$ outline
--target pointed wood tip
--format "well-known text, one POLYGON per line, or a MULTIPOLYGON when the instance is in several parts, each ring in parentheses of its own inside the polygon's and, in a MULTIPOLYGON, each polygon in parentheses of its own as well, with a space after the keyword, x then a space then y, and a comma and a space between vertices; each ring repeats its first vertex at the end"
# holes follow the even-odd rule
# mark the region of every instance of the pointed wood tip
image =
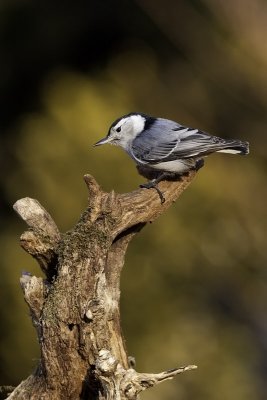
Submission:
POLYGON ((97 182, 95 178, 91 175, 89 174, 85 174, 83 178, 85 182, 89 193, 89 197, 92 198, 94 198, 98 196, 102 191, 100 186, 97 182))

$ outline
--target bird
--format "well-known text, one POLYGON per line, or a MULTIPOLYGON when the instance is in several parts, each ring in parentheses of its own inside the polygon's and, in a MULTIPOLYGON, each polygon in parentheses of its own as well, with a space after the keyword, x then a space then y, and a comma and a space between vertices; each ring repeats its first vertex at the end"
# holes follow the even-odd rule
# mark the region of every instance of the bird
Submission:
POLYGON ((197 169, 203 165, 203 158, 213 153, 225 153, 245 155, 249 153, 249 142, 233 139, 225 139, 211 135, 198 129, 187 127, 169 119, 153 117, 141 112, 132 112, 115 120, 111 125, 106 136, 94 144, 94 146, 99 146, 107 143, 122 147, 135 162, 137 166, 159 171, 158 177, 150 181, 141 185, 142 188, 155 188, 159 194, 162 203, 165 201, 164 196, 156 186, 159 182, 172 176, 179 176, 193 169, 197 169))

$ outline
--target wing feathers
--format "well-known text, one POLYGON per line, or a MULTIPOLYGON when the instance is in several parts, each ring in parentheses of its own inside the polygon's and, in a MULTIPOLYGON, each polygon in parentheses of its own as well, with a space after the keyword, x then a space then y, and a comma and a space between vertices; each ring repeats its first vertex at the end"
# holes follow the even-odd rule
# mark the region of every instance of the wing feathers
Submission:
POLYGON ((159 119, 148 129, 144 131, 133 140, 131 152, 134 158, 141 163, 149 163, 153 164, 187 158, 195 158, 204 156, 217 151, 224 152, 228 152, 246 154, 248 153, 248 144, 237 140, 225 140, 215 136, 211 136, 197 129, 187 128, 169 120, 159 119))

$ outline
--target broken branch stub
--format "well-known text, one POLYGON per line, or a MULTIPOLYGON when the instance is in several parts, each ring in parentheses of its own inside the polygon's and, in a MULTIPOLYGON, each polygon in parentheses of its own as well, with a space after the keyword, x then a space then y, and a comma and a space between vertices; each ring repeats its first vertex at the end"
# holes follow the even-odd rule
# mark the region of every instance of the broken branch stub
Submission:
POLYGON ((38 262, 42 270, 46 275, 49 280, 52 278, 57 261, 56 249, 60 239, 60 233, 55 223, 50 215, 41 205, 38 201, 27 197, 19 200, 14 204, 13 208, 26 223, 30 229, 21 235, 20 240, 21 247, 35 258, 38 262))
POLYGON ((27 198, 18 201, 14 206, 15 210, 28 225, 30 229, 21 236, 21 246, 37 260, 47 276, 47 281, 27 274, 22 274, 21 283, 25 299, 29 307, 40 345, 41 358, 35 372, 17 387, 8 399, 101 399, 137 399, 140 392, 180 373, 196 367, 188 366, 156 374, 145 374, 136 372, 128 358, 120 324, 120 276, 129 242, 147 223, 153 221, 159 216, 174 202, 190 183, 195 176, 195 172, 191 172, 179 181, 160 181, 159 188, 167 201, 162 204, 156 190, 141 189, 125 194, 107 193, 102 190, 93 177, 87 174, 84 178, 88 189, 88 206, 75 227, 61 236, 55 223, 45 209, 35 200, 27 198))
POLYGON ((110 399, 124 399, 133 400, 138 398, 139 393, 160 383, 167 380, 172 379, 177 375, 197 368, 195 365, 190 365, 158 373, 139 373, 132 368, 125 370, 113 356, 109 350, 102 349, 99 354, 96 363, 96 373, 104 388, 104 392, 108 394, 110 399))

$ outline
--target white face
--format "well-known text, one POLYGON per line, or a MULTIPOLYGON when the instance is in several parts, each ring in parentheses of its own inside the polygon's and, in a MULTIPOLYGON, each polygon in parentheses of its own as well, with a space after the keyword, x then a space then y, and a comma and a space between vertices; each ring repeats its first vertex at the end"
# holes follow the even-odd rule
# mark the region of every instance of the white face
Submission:
POLYGON ((144 130, 145 123, 145 119, 143 116, 136 114, 138 115, 132 115, 123 117, 114 125, 112 125, 106 138, 103 139, 96 143, 97 146, 103 144, 108 143, 120 146, 126 149, 130 146, 135 137, 139 134, 144 130))

